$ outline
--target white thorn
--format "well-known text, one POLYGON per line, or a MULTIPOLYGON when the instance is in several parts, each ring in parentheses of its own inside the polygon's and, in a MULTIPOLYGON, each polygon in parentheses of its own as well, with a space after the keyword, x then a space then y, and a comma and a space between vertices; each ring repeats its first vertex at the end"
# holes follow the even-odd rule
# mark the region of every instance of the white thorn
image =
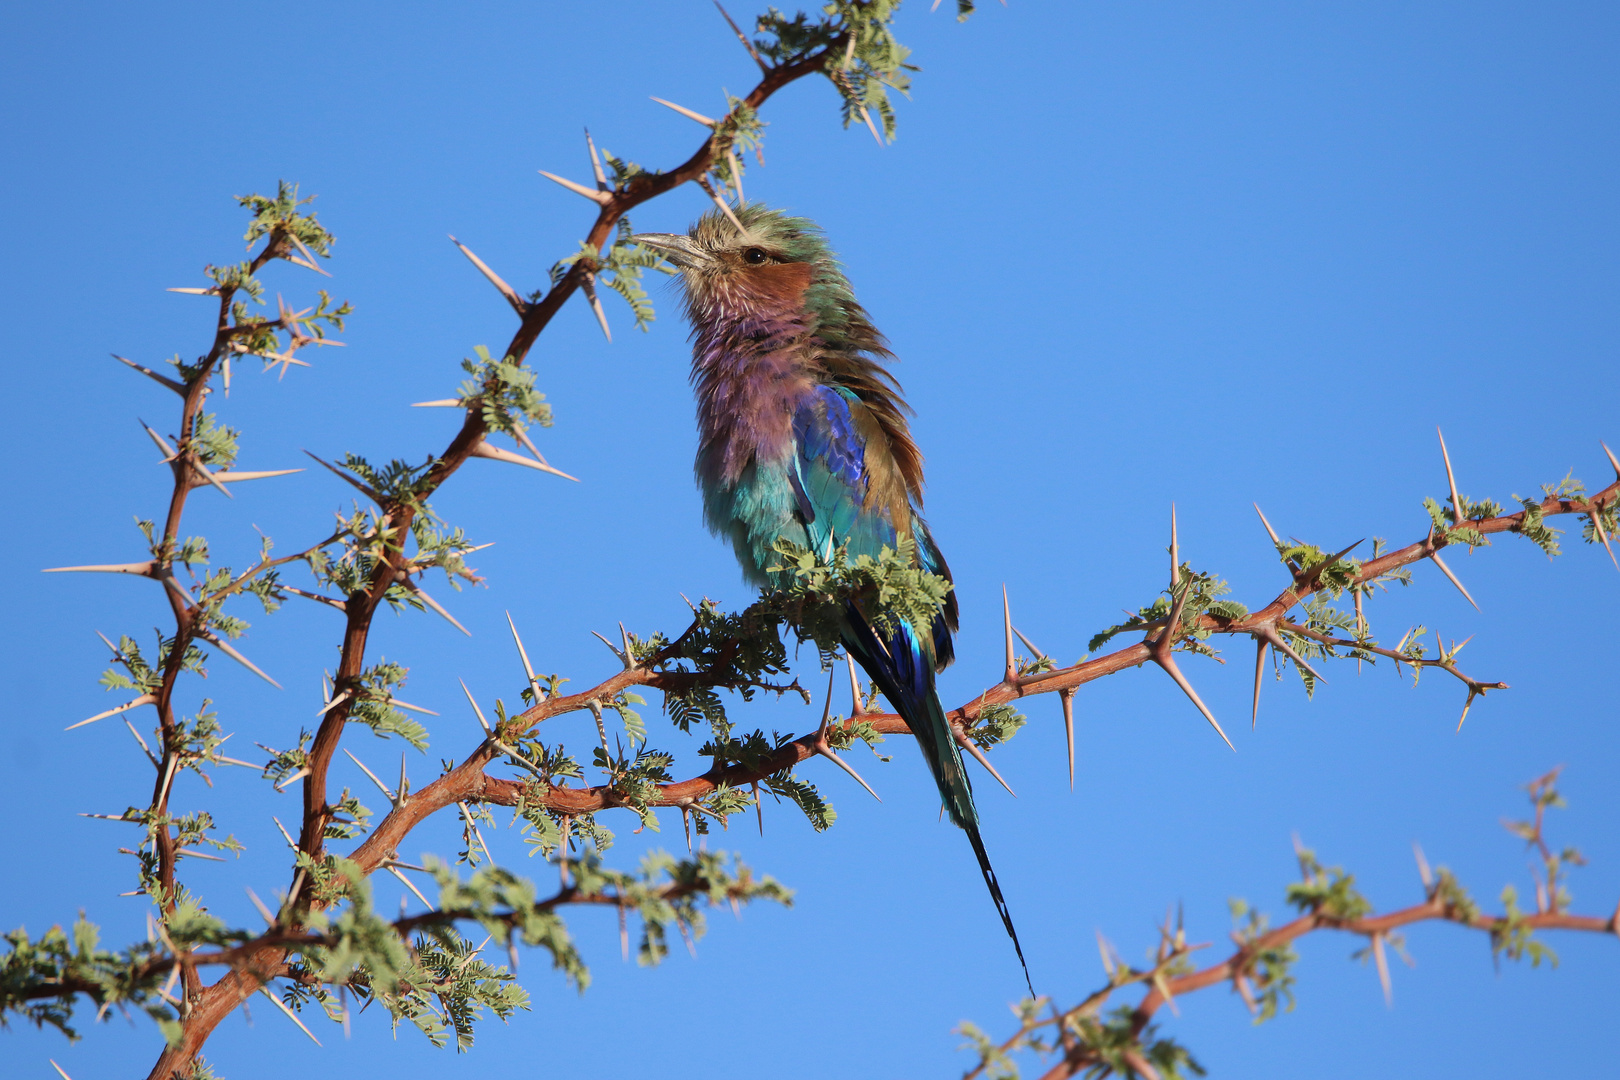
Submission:
POLYGON ((968 751, 997 781, 1011 795, 1016 798, 1016 794, 989 761, 983 751, 957 727, 953 726, 952 732, 961 748, 968 751))
POLYGON ((226 482, 246 481, 264 478, 270 478, 304 472, 304 469, 288 469, 286 470, 237 471, 213 472, 212 477, 215 481, 226 482))
POLYGON ((197 631, 198 636, 218 647, 229 656, 280 690, 281 685, 250 661, 233 647, 213 633, 206 631, 197 631))
POLYGON ((268 925, 274 925, 276 920, 267 907, 250 887, 245 887, 245 891, 250 900, 268 925))
POLYGON ((1010 615, 1010 605, 1007 588, 1004 582, 1003 589, 1004 614, 1005 664, 1004 681, 1009 684, 1014 683, 1017 678, 1013 639, 1013 630, 1010 615))
POLYGON ((699 176, 696 181, 716 205, 731 222, 740 234, 746 234, 747 231, 730 206, 722 199, 709 182, 706 176, 699 176))
POLYGON ((1076 692, 1072 689, 1059 692, 1064 719, 1070 784, 1073 791, 1075 773, 1073 700, 1076 692))
POLYGON ((465 802, 458 802, 457 805, 486 857, 493 866, 495 861, 491 852, 477 825, 477 824, 465 802))
POLYGON ((1419 844, 1414 841, 1413 850, 1421 880, 1426 891, 1433 886, 1433 877, 1432 872, 1424 853, 1419 844))
POLYGON ((151 577, 155 564, 150 561, 138 563, 112 564, 98 564, 48 568, 41 571, 47 573, 70 572, 101 572, 129 574, 139 576, 151 577))
POLYGON ((585 270, 581 284, 591 307, 608 342, 612 342, 611 331, 595 285, 595 274, 591 271, 585 270))
POLYGON ((584 128, 584 132, 586 140, 594 177, 598 190, 606 191, 608 186, 604 170, 588 128, 584 128))
POLYGON ((144 694, 121 706, 106 711, 76 723, 64 729, 69 731, 147 704, 155 704, 157 699, 154 695, 144 694))
POLYGON ((299 237, 290 233, 284 234, 295 244, 304 257, 303 265, 323 276, 328 277, 333 276, 316 263, 316 257, 299 237))
POLYGON ((1442 572, 1476 610, 1480 610, 1479 606, 1449 567, 1441 559, 1437 551, 1428 556, 1442 572))
POLYGON ((700 113, 656 96, 650 96, 652 100, 671 109, 684 116, 706 127, 713 128, 717 125, 717 121, 700 113))
POLYGON ((272 819, 283 836, 287 844, 295 853, 299 850, 297 845, 285 827, 276 816, 272 815, 272 819))
POLYGON ((302 1031, 318 1046, 322 1045, 320 1041, 289 1007, 273 994, 267 986, 260 986, 260 991, 302 1031))
POLYGON ((400 804, 401 800, 395 792, 390 790, 370 769, 345 747, 343 752, 353 760, 389 800, 396 807, 400 804))
POLYGON ((123 721, 145 754, 156 769, 161 769, 160 761, 151 751, 145 740, 126 716, 123 721))
POLYGON ((1437 425, 1436 429, 1442 451, 1443 458, 1453 510, 1454 525, 1461 525, 1464 519, 1463 508, 1458 494, 1448 450, 1441 430, 1437 425))
POLYGON ((545 457, 540 452, 526 432, 521 428, 514 428, 513 434, 515 439, 537 460, 544 465, 548 463, 545 457))
POLYGON ((604 206, 611 200, 611 195, 604 191, 595 190, 543 170, 537 170, 543 176, 571 191, 604 206))
POLYGON ((760 68, 762 72, 768 73, 770 69, 757 50, 753 42, 748 39, 718 0, 715 0, 715 5, 731 28, 760 68))
POLYGON ((176 452, 163 437, 143 421, 138 421, 155 444, 165 455, 162 463, 167 463, 175 458, 176 452))
POLYGON ((598 632, 591 631, 592 635, 602 642, 613 654, 617 658, 629 668, 630 662, 627 654, 618 647, 612 644, 610 640, 598 632))
POLYGON ((470 452, 471 456, 520 465, 577 482, 578 478, 563 472, 541 461, 534 460, 504 449, 492 446, 482 440, 470 452))
POLYGON ((1172 503, 1171 541, 1170 547, 1171 569, 1171 584, 1172 588, 1180 583, 1178 525, 1175 504, 1172 503))
POLYGON ((317 712, 316 716, 323 716, 328 712, 349 699, 353 694, 353 689, 347 689, 343 692, 327 702, 322 709, 317 712))
POLYGON ((174 380, 116 354, 111 354, 116 359, 173 391, 182 397, 186 396, 187 391, 184 385, 174 380))
POLYGON ((470 632, 444 608, 430 597, 411 578, 405 577, 402 582, 411 593, 428 607, 448 621, 467 636, 472 636, 470 632))
POLYGON ((501 294, 521 317, 527 314, 528 305, 518 293, 475 254, 452 235, 449 237, 456 246, 501 294))
POLYGON ((474 697, 464 681, 458 679, 475 713, 476 718, 487 735, 493 735, 492 730, 474 697))
POLYGON ((274 789, 279 792, 284 790, 293 783, 311 774, 312 770, 309 766, 305 766, 293 773, 286 776, 280 781, 273 785, 274 789))
MULTIPOLYGON (((230 498, 234 499, 234 494, 228 490, 215 474, 211 472, 199 461, 194 458, 191 462, 191 466, 201 480, 211 485, 230 498)), ((194 483, 193 486, 201 486, 194 483)))
POLYGON ((732 184, 736 192, 738 205, 746 205, 746 199, 743 192, 742 183, 742 169, 739 161, 732 149, 728 147, 726 151, 726 157, 732 174, 732 184))

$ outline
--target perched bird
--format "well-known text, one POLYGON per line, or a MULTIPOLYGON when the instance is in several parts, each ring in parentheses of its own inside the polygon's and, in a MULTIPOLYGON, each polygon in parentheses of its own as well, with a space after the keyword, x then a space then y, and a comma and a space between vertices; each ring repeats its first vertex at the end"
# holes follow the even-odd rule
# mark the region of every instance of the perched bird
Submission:
MULTIPOLYGON (((909 410, 884 362, 894 357, 860 305, 820 230, 810 221, 751 203, 730 216, 714 210, 699 220, 687 234, 640 234, 633 239, 661 253, 679 269, 694 343, 692 374, 700 429, 696 468, 708 526, 730 542, 750 583, 772 587, 786 584, 768 569, 782 560, 772 547, 781 537, 825 557, 842 545, 853 558, 912 540, 918 565, 949 580, 950 572, 922 516, 923 459, 905 421, 909 410)), ((962 758, 935 687, 935 673, 953 660, 952 632, 957 628, 957 603, 953 593, 930 627, 899 622, 897 631, 881 634, 857 604, 849 604, 841 631, 842 644, 906 721, 924 754, 951 820, 966 832, 1003 924, 1024 964, 1013 922, 984 846, 962 758)))

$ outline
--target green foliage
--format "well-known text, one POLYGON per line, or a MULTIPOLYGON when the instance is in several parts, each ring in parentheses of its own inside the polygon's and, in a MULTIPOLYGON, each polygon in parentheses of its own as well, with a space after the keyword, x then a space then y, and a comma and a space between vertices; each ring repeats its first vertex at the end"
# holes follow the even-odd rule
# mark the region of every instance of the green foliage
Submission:
MULTIPOLYGON (((825 51, 823 71, 840 93, 842 121, 846 128, 864 113, 876 113, 886 138, 895 137, 895 118, 888 91, 908 92, 910 73, 919 69, 905 62, 911 52, 897 41, 890 27, 901 0, 831 0, 822 10, 824 16, 814 21, 802 11, 790 18, 773 7, 757 19, 756 30, 766 36, 753 42, 760 55, 777 67, 802 61, 818 51, 825 51)), ((965 19, 973 10, 972 0, 958 0, 958 19, 965 19)))
MULTIPOLYGON (((963 1020, 954 1030, 969 1041, 959 1046, 958 1050, 971 1048, 978 1054, 979 1062, 978 1067, 987 1080, 1019 1080, 1021 1072, 1012 1056, 995 1043, 974 1022, 963 1020)), ((1038 1049, 1046 1049, 1045 1043, 1041 1043, 1038 1049)), ((1020 1040, 1027 1044, 1034 1040, 1020 1040)))
MULTIPOLYGON (((788 673, 788 654, 780 633, 781 618, 767 602, 756 603, 743 613, 722 612, 714 602, 706 599, 693 610, 693 624, 671 647, 659 670, 682 674, 702 672, 706 683, 736 690, 747 702, 769 678, 788 673)), ((725 721, 723 709, 714 714, 713 705, 700 700, 688 702, 712 724, 725 721)), ((674 697, 688 697, 684 692, 674 692, 674 697)))
POLYGON ((980 713, 972 725, 966 728, 966 735, 980 747, 987 750, 1012 738, 1027 722, 1025 717, 1009 704, 991 704, 982 706, 980 713))
POLYGON ((543 394, 535 389, 535 373, 508 356, 496 361, 484 345, 473 348, 477 359, 463 359, 461 367, 471 377, 460 385, 458 396, 462 405, 469 409, 478 409, 483 421, 490 431, 514 435, 526 431, 526 421, 542 427, 552 427, 553 413, 543 394))
POLYGON ((880 637, 898 633, 901 621, 919 629, 931 626, 945 606, 952 584, 947 578, 930 572, 916 564, 914 541, 904 537, 893 549, 885 545, 876 557, 862 554, 851 560, 844 545, 834 551, 830 562, 788 540, 779 539, 772 547, 783 561, 766 569, 787 584, 762 596, 761 606, 786 618, 801 636, 814 641, 827 663, 837 650, 848 604, 861 610, 880 637))
POLYGON ((1135 1026, 1133 1010, 1128 1006, 1120 1006, 1109 1013, 1106 1018, 1083 1015, 1074 1018, 1073 1027, 1080 1040, 1101 1059, 1085 1072, 1086 1077, 1100 1077, 1112 1074, 1129 1078, 1147 1080, 1147 1074, 1138 1068, 1132 1058, 1145 1059, 1163 1080, 1184 1080, 1188 1074, 1203 1076, 1205 1071, 1186 1049, 1171 1039, 1155 1039, 1156 1025, 1149 1025, 1138 1035, 1135 1026))
POLYGON ((726 718, 725 709, 718 695, 710 688, 703 686, 696 686, 682 693, 666 692, 665 706, 671 721, 683 732, 689 732, 693 723, 707 723, 714 734, 716 740, 724 740, 729 737, 733 727, 726 718))
POLYGON ((1561 531, 1547 524, 1541 507, 1541 500, 1520 497, 1515 494, 1514 498, 1522 504, 1524 516, 1515 530, 1540 547, 1549 558, 1554 557, 1561 553, 1558 541, 1561 531))
POLYGON ((351 722, 365 725, 379 738, 399 736, 420 752, 428 748, 428 733, 425 727, 409 717, 394 704, 394 691, 406 681, 408 669, 380 658, 378 663, 363 671, 352 685, 335 688, 335 692, 353 691, 347 719, 351 722))
POLYGON ((1288 886, 1285 897, 1287 902, 1303 912, 1309 912, 1335 919, 1348 921, 1361 918, 1372 910, 1372 904, 1354 888, 1354 876, 1346 874, 1341 867, 1324 867, 1309 848, 1295 847, 1303 879, 1288 886))
POLYGON ((346 786, 337 800, 332 804, 326 817, 323 832, 323 838, 345 840, 357 838, 367 830, 372 811, 360 803, 346 786))
MULTIPOLYGON (((552 266, 551 277, 555 286, 576 263, 581 264, 603 284, 621 296, 631 308, 637 328, 646 332, 656 315, 653 306, 641 284, 643 272, 650 268, 666 273, 675 272, 660 253, 630 240, 634 229, 626 215, 618 220, 614 237, 606 251, 601 253, 593 244, 581 242, 580 249, 552 266)), ((622 162, 604 151, 604 157, 614 172, 619 186, 644 172, 638 165, 622 162)))
POLYGON ((329 257, 334 238, 319 223, 315 214, 301 212, 300 208, 314 201, 315 197, 298 198, 298 185, 281 180, 274 198, 253 194, 237 197, 238 204, 252 211, 254 216, 244 237, 249 247, 260 238, 271 237, 271 249, 284 258, 289 241, 295 240, 317 256, 329 257))
POLYGON ((640 816, 643 826, 660 832, 658 821, 651 805, 661 794, 658 785, 669 782, 672 778, 668 770, 674 759, 672 753, 642 748, 633 759, 623 752, 610 755, 605 748, 598 747, 593 750, 593 763, 608 776, 608 785, 621 800, 620 804, 632 809, 640 816))
POLYGON ((238 453, 237 440, 240 434, 237 429, 217 424, 215 414, 202 412, 197 415, 188 445, 201 463, 210 467, 223 469, 228 468, 235 462, 238 453))
POLYGON ((312 736, 306 729, 300 729, 297 744, 293 747, 286 750, 277 750, 262 743, 255 744, 272 756, 263 768, 263 777, 272 781, 273 785, 279 788, 308 765, 307 745, 312 736))
POLYGON ((1290 944, 1263 946, 1258 943, 1269 930, 1269 918, 1242 899, 1232 898, 1229 905, 1234 925, 1232 936, 1235 943, 1248 951, 1242 974, 1252 988, 1254 1023, 1259 1024, 1274 1018, 1281 1011, 1292 1011, 1295 1004, 1293 966, 1299 957, 1290 944))
POLYGON ((814 785, 798 778, 790 770, 764 778, 762 784, 778 798, 786 798, 800 808, 815 831, 820 832, 830 828, 836 820, 837 814, 832 805, 824 800, 814 785))
POLYGON ((1187 563, 1179 567, 1178 582, 1173 591, 1168 589, 1150 604, 1140 608, 1126 620, 1096 634, 1088 644, 1087 653, 1096 651, 1119 634, 1134 631, 1149 632, 1164 622, 1171 613, 1175 599, 1186 594, 1180 625, 1177 630, 1177 647, 1204 655, 1215 656, 1215 651, 1204 643, 1212 631, 1197 624, 1204 614, 1231 621, 1247 618, 1248 608, 1236 601, 1223 599, 1231 590, 1223 579, 1193 570, 1187 563))
MULTIPOLYGON (((99 680, 100 684, 109 690, 132 690, 142 694, 154 693, 161 685, 163 664, 166 660, 168 644, 159 631, 158 665, 154 668, 143 656, 137 642, 126 636, 121 636, 113 654, 115 662, 124 668, 122 672, 115 668, 109 668, 103 672, 99 680)), ((188 649, 188 659, 194 669, 200 662, 200 652, 194 660, 191 655, 196 650, 188 649)))
POLYGON ((152 967, 148 961, 162 950, 158 944, 146 941, 119 955, 99 947, 99 929, 80 916, 69 935, 58 924, 35 940, 22 927, 3 935, 8 950, 0 959, 0 1027, 15 1018, 39 1028, 52 1027, 74 1041, 79 1036, 71 1021, 77 995, 84 992, 97 1006, 132 1005, 147 1012, 157 1022, 173 1025, 174 1017, 158 994, 169 971, 152 967))
MULTIPOLYGON (((858 742, 864 743, 878 759, 886 762, 891 759, 877 752, 876 746, 886 740, 872 722, 858 717, 848 720, 835 715, 826 732, 826 739, 831 749, 837 751, 846 749, 858 742)), ((990 745, 1011 737, 1011 733, 1000 735, 1008 730, 1007 718, 997 712, 992 720, 985 719, 995 710, 1004 710, 1016 718, 1017 723, 1011 725, 1010 731, 1014 732, 1023 724, 1023 717, 1007 706, 989 706, 979 717, 980 730, 972 736, 981 746, 990 745), (986 738, 993 739, 990 743, 981 742, 986 738)))
POLYGON ((429 514, 430 510, 422 500, 432 490, 433 482, 427 474, 437 459, 431 455, 420 465, 412 465, 400 459, 394 459, 382 466, 374 466, 365 457, 347 452, 341 462, 342 466, 358 477, 374 493, 377 500, 382 506, 408 508, 420 515, 429 514))
POLYGON ((1555 968, 1559 962, 1556 953, 1533 936, 1533 930, 1525 920, 1525 913, 1518 907, 1516 890, 1511 884, 1502 889, 1501 898, 1505 913, 1489 928, 1493 960, 1498 961, 1503 954, 1512 960, 1518 961, 1528 956, 1533 967, 1538 967, 1545 958, 1555 968))

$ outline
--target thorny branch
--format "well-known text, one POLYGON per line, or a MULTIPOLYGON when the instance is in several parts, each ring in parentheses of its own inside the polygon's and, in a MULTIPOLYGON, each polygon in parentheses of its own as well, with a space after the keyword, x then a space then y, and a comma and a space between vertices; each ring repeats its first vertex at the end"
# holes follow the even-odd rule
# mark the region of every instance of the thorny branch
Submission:
POLYGON ((1546 880, 1536 881, 1537 910, 1521 912, 1511 885, 1502 892, 1503 915, 1485 914, 1446 867, 1431 869, 1421 849, 1413 847, 1425 897, 1421 903, 1379 915, 1354 887, 1354 878, 1337 867, 1323 867, 1314 854, 1295 843, 1303 880, 1288 889, 1288 901, 1304 913, 1276 929, 1241 901, 1233 901, 1233 951, 1220 961, 1195 969, 1189 957, 1209 944, 1189 944, 1180 915, 1165 918, 1150 966, 1139 969, 1126 964, 1099 932, 1098 944, 1108 983, 1068 1009, 1060 1010, 1046 998, 1020 1003, 1018 1031, 997 1045, 975 1025, 965 1022, 959 1029, 981 1059, 962 1079, 973 1080, 988 1071, 999 1080, 1015 1080, 1020 1074, 1012 1055, 1025 1050, 1057 1061, 1042 1074, 1042 1080, 1061 1080, 1086 1072, 1095 1077, 1113 1074, 1146 1080, 1182 1076, 1182 1068, 1201 1073, 1191 1055, 1171 1039, 1157 1039, 1154 1018, 1164 1006, 1176 1010, 1176 999, 1201 990, 1228 984, 1259 1022, 1293 1006, 1293 942, 1316 931, 1335 930, 1365 937, 1369 945, 1355 957, 1373 960, 1387 1004, 1393 998, 1387 953, 1391 948, 1406 958, 1402 927, 1439 920, 1486 933, 1494 956, 1557 963, 1556 955, 1532 936, 1543 929, 1620 935, 1620 907, 1609 918, 1571 914, 1558 884, 1564 864, 1583 861, 1572 848, 1553 856, 1543 836, 1545 808, 1564 805, 1554 786, 1560 770, 1556 769, 1527 786, 1536 816, 1530 822, 1504 822, 1508 829, 1547 857, 1546 880), (1143 993, 1136 1003, 1103 1011, 1120 993, 1139 987, 1143 993))
MULTIPOLYGON (((1339 638, 1313 630, 1287 618, 1292 608, 1325 589, 1326 559, 1305 571, 1295 571, 1289 585, 1263 608, 1238 618, 1207 613, 1177 630, 1177 643, 1198 632, 1251 636, 1263 645, 1282 640, 1279 631, 1377 655, 1414 667, 1437 667, 1465 683, 1471 696, 1506 684, 1473 679, 1456 667, 1454 650, 1440 658, 1426 658, 1408 649, 1382 647, 1365 637, 1339 638)), ((947 714, 956 725, 968 730, 990 709, 1035 694, 1068 693, 1083 685, 1154 659, 1154 647, 1171 621, 1168 617, 1142 623, 1149 639, 1064 668, 1051 668, 1021 675, 1012 660, 1002 678, 947 714)), ((382 821, 355 857, 364 860, 371 845, 379 854, 397 843, 418 821, 453 802, 469 800, 514 805, 524 796, 524 783, 483 774, 482 769, 503 755, 489 740, 455 769, 420 792, 413 807, 396 811, 382 821)), ((500 732, 507 741, 554 717, 608 703, 629 689, 644 687, 667 691, 687 691, 705 676, 657 670, 677 652, 677 643, 589 689, 574 694, 549 696, 515 717, 500 732)), ((741 788, 815 757, 815 732, 784 744, 752 766, 730 765, 683 781, 659 785, 648 806, 682 807, 703 799, 722 787, 741 788)), ((1548 496, 1532 510, 1465 521, 1482 535, 1519 531, 1529 516, 1539 523, 1544 518, 1611 511, 1620 495, 1620 480, 1583 499, 1548 496)), ((1338 562, 1342 591, 1366 589, 1404 568, 1432 557, 1449 543, 1443 536, 1433 535, 1364 563, 1338 562)), ((576 788, 555 785, 542 794, 546 805, 561 813, 578 815, 626 804, 611 785, 576 788)), ((864 723, 880 735, 907 735, 909 730, 897 714, 862 710, 841 723, 846 730, 864 723)), ((721 678, 707 685, 726 686, 721 678)))

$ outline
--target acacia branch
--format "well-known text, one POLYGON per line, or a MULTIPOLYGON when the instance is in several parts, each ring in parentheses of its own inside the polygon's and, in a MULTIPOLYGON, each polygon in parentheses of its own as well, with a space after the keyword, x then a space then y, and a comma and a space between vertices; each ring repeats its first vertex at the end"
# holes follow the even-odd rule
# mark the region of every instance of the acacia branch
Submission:
MULTIPOLYGON (((339 946, 342 939, 337 932, 321 933, 278 922, 250 940, 232 946, 190 951, 161 950, 119 972, 122 983, 132 986, 148 985, 167 976, 177 963, 197 967, 225 966, 256 977, 260 983, 288 974, 289 955, 339 946)), ((520 928, 526 914, 548 912, 567 906, 634 906, 643 899, 667 902, 711 894, 715 884, 702 876, 683 881, 673 881, 648 888, 642 897, 633 897, 619 890, 586 891, 571 883, 523 911, 491 912, 470 909, 434 910, 390 921, 388 925, 403 939, 418 931, 449 927, 462 922, 500 923, 510 928, 520 928)), ((84 994, 100 1005, 104 1000, 105 985, 91 978, 74 976, 42 982, 14 994, 13 1001, 46 1000, 84 994)), ((721 890, 725 900, 750 898, 747 882, 735 882, 721 890)))
MULTIPOLYGON (((1379 915, 1347 920, 1318 912, 1303 915, 1241 946, 1223 960, 1187 974, 1156 978, 1154 971, 1129 973, 1087 997, 1081 1004, 1050 1019, 1030 1023, 997 1048, 1004 1055, 1024 1045, 1029 1035, 1044 1028, 1068 1028, 1078 1016, 1094 1017, 1119 989, 1139 983, 1149 988, 1130 1016, 1133 1033, 1140 1037, 1159 1010, 1179 997, 1223 984, 1231 984, 1235 992, 1245 996, 1253 992, 1239 985, 1250 976, 1255 958, 1265 951, 1280 949, 1315 931, 1332 930, 1357 934, 1373 942, 1401 928, 1430 920, 1448 922, 1494 935, 1510 924, 1529 931, 1554 929, 1620 935, 1615 918, 1546 912, 1524 915, 1511 921, 1505 916, 1466 913, 1434 896, 1423 903, 1379 915)), ((1105 1062, 1105 1056, 1082 1042, 1067 1050, 1060 1061, 1042 1074, 1041 1080, 1063 1080, 1105 1062)), ((984 1072, 986 1062, 964 1074, 963 1080, 971 1080, 984 1072)), ((1170 953, 1172 959, 1183 957, 1191 950, 1185 947, 1170 953)))
MULTIPOLYGON (((484 774, 483 769, 503 754, 488 740, 456 768, 412 797, 412 804, 387 815, 353 857, 369 870, 387 858, 413 827, 433 813, 458 801, 480 801, 505 805, 539 801, 559 814, 573 815, 632 805, 610 785, 579 787, 553 786, 540 793, 524 782, 484 774)), ((956 725, 970 728, 989 708, 1036 694, 1072 692, 1077 687, 1153 659, 1154 642, 1142 641, 1067 668, 1001 679, 947 714, 956 725)), ((1364 649, 1413 666, 1441 666, 1473 688, 1499 688, 1506 684, 1477 682, 1445 661, 1417 658, 1366 642, 1333 638, 1286 620, 1288 610, 1322 589, 1318 573, 1303 573, 1265 607, 1239 620, 1202 615, 1196 625, 1213 633, 1260 636, 1281 629, 1330 644, 1364 649)), ((610 701, 625 690, 640 687, 680 692, 696 686, 728 688, 726 677, 656 670, 656 665, 675 656, 674 645, 638 667, 618 672, 589 690, 547 698, 513 718, 510 733, 517 734, 552 718, 610 701)), ((752 766, 730 764, 682 781, 660 785, 646 806, 683 807, 706 798, 723 785, 737 789, 779 774, 816 755, 814 732, 787 743, 752 766)), ((1364 586, 1423 559, 1447 545, 1443 537, 1430 537, 1360 565, 1351 584, 1364 586)), ((1594 513, 1620 497, 1620 480, 1584 500, 1549 498, 1541 503, 1542 516, 1594 513)), ((911 735, 905 721, 893 712, 862 712, 841 724, 846 730, 865 722, 882 735, 911 735)), ((1486 534, 1514 531, 1523 524, 1525 511, 1466 523, 1486 534)), ((1145 626, 1150 634, 1160 633, 1167 620, 1145 626)))
POLYGON ((1280 927, 1268 930, 1263 916, 1244 905, 1234 907, 1234 916, 1248 919, 1230 934, 1236 949, 1218 962, 1194 969, 1189 956, 1207 945, 1190 945, 1178 918, 1173 926, 1167 916, 1151 966, 1138 970, 1124 963, 1099 933, 1098 943, 1108 982, 1075 1005, 1040 1019, 1039 1012, 1048 999, 1023 1003, 1019 1030, 997 1046, 970 1024, 959 1029, 976 1043, 981 1063, 962 1078, 972 1080, 993 1066, 1016 1076, 1009 1054, 1025 1050, 1060 1057, 1043 1075, 1043 1080, 1061 1080, 1092 1069, 1151 1078, 1158 1074, 1137 1064, 1155 1056, 1191 1063, 1190 1054, 1170 1040, 1156 1040, 1150 1026, 1159 1010, 1184 995, 1227 983, 1261 1021, 1272 1017, 1283 1000, 1292 1001, 1292 942, 1317 931, 1335 930, 1365 937, 1374 962, 1387 1003, 1393 1000, 1386 949, 1404 949, 1400 929, 1422 922, 1447 921, 1489 935, 1493 957, 1557 959, 1531 936, 1535 931, 1552 929, 1620 935, 1620 906, 1607 918, 1575 914, 1563 909, 1562 880, 1566 867, 1585 863, 1571 847, 1554 856, 1543 835, 1546 807, 1563 805, 1555 786, 1561 767, 1533 781, 1526 789, 1535 811, 1532 821, 1503 823, 1506 828, 1545 856, 1544 879, 1536 879, 1536 911, 1521 912, 1512 887, 1503 892, 1504 914, 1484 914, 1448 870, 1432 871, 1420 849, 1413 848, 1425 894, 1424 902, 1379 915, 1354 888, 1354 879, 1338 867, 1324 868, 1313 853, 1295 844, 1303 879, 1288 890, 1288 901, 1304 913, 1280 927), (1139 986, 1144 992, 1137 1004, 1102 1012, 1121 991, 1139 986), (1058 1037, 1041 1037, 1047 1028, 1058 1037))

